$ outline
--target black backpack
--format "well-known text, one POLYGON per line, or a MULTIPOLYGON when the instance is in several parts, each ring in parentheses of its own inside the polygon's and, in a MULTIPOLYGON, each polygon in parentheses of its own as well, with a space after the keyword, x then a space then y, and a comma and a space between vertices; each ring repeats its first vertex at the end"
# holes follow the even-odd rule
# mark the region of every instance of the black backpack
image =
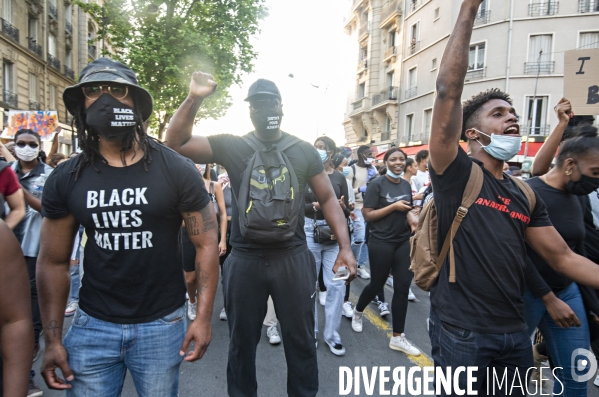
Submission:
MULTIPOLYGON (((2 193, 0 191, 0 219, 4 219, 6 214, 5 202, 6 202, 4 197, 2 193)), ((0 173, 6 168, 10 165, 8 163, 4 161, 0 161, 0 173)))
POLYGON ((303 204, 299 196, 299 184, 288 157, 283 152, 301 140, 290 135, 268 148, 251 133, 243 136, 244 141, 256 151, 249 160, 246 169, 243 173, 237 203, 239 214, 239 224, 241 235, 246 239, 263 244, 272 243, 288 240, 294 236, 299 216, 300 209, 303 204))

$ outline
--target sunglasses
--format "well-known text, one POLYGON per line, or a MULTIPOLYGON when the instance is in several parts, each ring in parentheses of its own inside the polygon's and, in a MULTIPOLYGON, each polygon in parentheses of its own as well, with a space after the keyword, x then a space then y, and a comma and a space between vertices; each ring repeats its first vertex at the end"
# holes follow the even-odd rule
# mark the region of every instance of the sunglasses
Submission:
POLYGON ((39 144, 35 142, 31 142, 27 143, 21 141, 16 143, 16 146, 20 148, 25 148, 23 147, 29 146, 29 147, 34 149, 38 148, 39 144))
POLYGON ((88 84, 90 85, 83 86, 82 89, 85 97, 89 99, 94 100, 98 98, 103 94, 104 88, 106 88, 108 93, 115 98, 119 100, 125 98, 128 94, 128 86, 119 84, 88 84))
POLYGON ((265 108, 268 110, 273 111, 278 109, 280 105, 280 101, 277 99, 272 98, 274 99, 265 99, 257 100, 250 102, 250 109, 253 111, 257 111, 261 110, 265 108))

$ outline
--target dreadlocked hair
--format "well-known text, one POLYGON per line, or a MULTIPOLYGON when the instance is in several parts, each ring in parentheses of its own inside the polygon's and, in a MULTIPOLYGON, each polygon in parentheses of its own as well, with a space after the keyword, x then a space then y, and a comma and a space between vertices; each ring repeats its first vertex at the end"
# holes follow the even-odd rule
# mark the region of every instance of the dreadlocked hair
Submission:
POLYGON ((463 116, 461 138, 462 140, 467 141, 465 134, 465 131, 475 126, 478 121, 478 112, 481 107, 490 100, 497 99, 503 100, 512 105, 513 103, 509 95, 497 88, 489 89, 474 96, 463 103, 463 116))
MULTIPOLYGON (((76 130, 79 145, 81 149, 81 159, 73 171, 77 179, 84 168, 92 165, 98 173, 99 171, 95 164, 98 159, 107 164, 106 160, 101 154, 99 150, 99 144, 100 138, 99 134, 91 129, 86 122, 86 111, 83 103, 75 109, 75 112, 71 126, 73 130, 76 130)), ((122 143, 121 156, 122 164, 126 167, 126 153, 136 143, 143 152, 143 164, 146 172, 148 168, 152 161, 152 157, 151 150, 158 150, 152 147, 149 142, 151 140, 161 144, 159 141, 147 135, 146 131, 143 125, 139 120, 143 119, 141 112, 133 107, 138 120, 135 127, 135 134, 128 134, 123 137, 122 143)))

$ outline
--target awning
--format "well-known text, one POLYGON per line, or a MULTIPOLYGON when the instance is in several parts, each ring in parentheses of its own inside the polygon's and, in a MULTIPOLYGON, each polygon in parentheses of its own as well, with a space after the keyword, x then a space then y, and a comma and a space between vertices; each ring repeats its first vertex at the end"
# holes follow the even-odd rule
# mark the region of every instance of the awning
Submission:
MULTIPOLYGON (((543 144, 543 142, 529 142, 528 145, 528 152, 527 156, 530 157, 535 157, 538 152, 543 144)), ((518 155, 524 155, 525 147, 526 143, 522 143, 521 149, 518 153, 518 155)))

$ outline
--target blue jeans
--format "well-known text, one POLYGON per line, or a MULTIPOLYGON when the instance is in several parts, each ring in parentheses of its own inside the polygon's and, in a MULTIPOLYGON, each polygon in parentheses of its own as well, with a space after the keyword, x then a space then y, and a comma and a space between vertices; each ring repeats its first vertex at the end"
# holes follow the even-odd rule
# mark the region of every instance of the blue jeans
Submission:
MULTIPOLYGON (((587 396, 587 382, 577 382, 572 377, 572 363, 571 356, 575 349, 581 348, 589 350, 590 342, 589 329, 585 309, 580 291, 576 283, 572 283, 566 288, 555 295, 571 307, 581 323, 581 327, 560 328, 552 319, 548 313, 544 304, 541 299, 535 299, 529 290, 525 289, 524 298, 526 308, 525 317, 531 336, 535 329, 539 328, 543 336, 553 363, 556 368, 555 374, 563 384, 564 390, 563 396, 567 397, 574 396, 587 396)), ((554 394, 561 393, 562 387, 559 382, 554 382, 554 394)))
MULTIPOLYGON (((523 385, 526 381, 527 369, 533 366, 531 342, 527 331, 523 331, 509 334, 483 334, 469 330, 441 321, 431 308, 430 316, 429 331, 432 347, 432 355, 435 367, 448 367, 455 368, 461 366, 475 366, 479 369, 472 374, 477 378, 472 388, 480 395, 491 395, 502 396, 510 395, 510 387, 514 378, 515 372, 517 368, 523 385), (492 377, 493 369, 500 380, 505 372, 507 375, 507 389, 505 381, 501 389, 496 382, 493 390, 492 382, 487 388, 487 367, 492 377)), ((459 388, 467 391, 467 374, 465 370, 459 374, 459 388)), ((519 395, 526 396, 526 388, 523 393, 521 388, 512 388, 511 396, 519 395)), ((454 394, 445 392, 444 387, 435 394, 444 396, 454 394)))
POLYGON ((74 380, 70 383, 73 387, 67 390, 67 397, 99 396, 108 397, 116 397, 121 395, 123 384, 127 369, 130 372, 139 397, 177 397, 179 378, 179 366, 183 359, 179 354, 186 330, 185 305, 166 316, 152 322, 137 324, 119 324, 102 321, 87 314, 79 308, 74 316, 72 324, 64 340, 63 344, 68 354, 68 362, 74 374, 74 380))
POLYGON ((368 260, 368 250, 365 243, 366 235, 366 223, 363 217, 361 210, 355 210, 354 212, 357 218, 358 219, 353 221, 352 245, 352 251, 357 261, 358 267, 364 266, 368 260))
POLYGON ((80 275, 80 265, 70 265, 70 295, 69 302, 79 302, 80 275))
MULTIPOLYGON (((314 242, 314 229, 313 220, 306 218, 304 229, 306 235, 308 247, 314 256, 316 264, 316 273, 320 271, 321 262, 323 266, 323 277, 327 293, 325 307, 325 318, 324 337, 325 341, 332 345, 341 344, 341 339, 339 333, 339 329, 342 317, 342 307, 346 288, 344 280, 333 281, 333 267, 339 251, 339 246, 337 243, 329 244, 320 244, 314 242)), ((318 334, 318 312, 315 307, 314 317, 315 319, 315 326, 314 330, 315 338, 318 334)), ((316 221, 318 226, 326 225, 326 221, 316 221)))

